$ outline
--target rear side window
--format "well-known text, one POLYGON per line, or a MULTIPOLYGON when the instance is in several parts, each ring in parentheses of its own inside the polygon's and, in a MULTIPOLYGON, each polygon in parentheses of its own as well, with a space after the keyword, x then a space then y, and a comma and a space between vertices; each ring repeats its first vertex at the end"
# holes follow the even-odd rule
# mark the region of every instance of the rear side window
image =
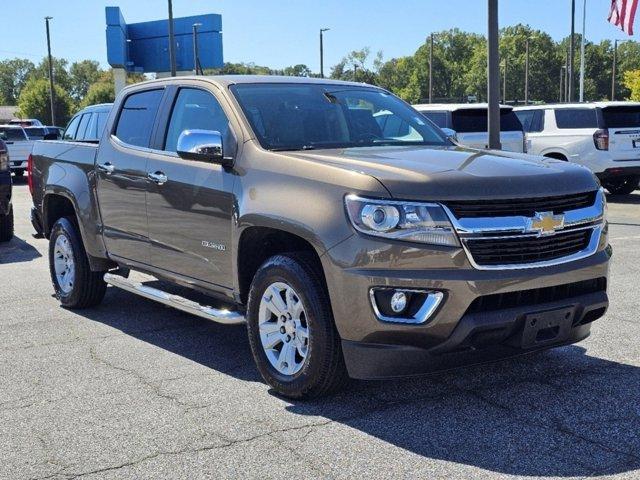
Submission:
POLYGON ((108 112, 100 112, 96 114, 93 115, 98 118, 97 119, 96 125, 97 133, 97 138, 98 140, 102 138, 102 135, 105 129, 108 116, 108 112))
POLYGON ((81 117, 80 115, 76 115, 70 122, 67 126, 64 132, 63 139, 64 140, 73 140, 75 137, 77 130, 81 117))
POLYGON ((523 110, 515 112, 522 125, 525 132, 542 132, 544 128, 544 110, 523 110))
POLYGON ((80 121, 77 132, 75 136, 75 140, 85 140, 87 133, 87 128, 91 120, 92 114, 88 113, 83 115, 80 121))
POLYGON ((640 127, 640 106, 620 106, 618 107, 607 107, 602 109, 602 115, 604 124, 604 128, 613 128, 640 127))
POLYGON ((555 110, 555 115, 557 127, 560 129, 575 129, 598 128, 598 121, 596 109, 575 108, 577 109, 561 109, 555 110))
MULTIPOLYGON (((473 108, 471 109, 462 109, 452 112, 452 126, 455 131, 463 133, 488 132, 488 113, 487 109, 481 108, 473 108)), ((522 131, 523 127, 518 118, 511 108, 504 108, 500 110, 500 127, 501 131, 522 131)))
POLYGON ((163 90, 152 90, 132 94, 127 97, 121 110, 116 129, 115 136, 124 143, 135 146, 144 147, 148 147, 155 119, 160 103, 163 94, 163 90))
POLYGON ((446 112, 440 112, 422 111, 421 113, 427 118, 437 125, 439 127, 444 129, 447 125, 447 116, 446 112))

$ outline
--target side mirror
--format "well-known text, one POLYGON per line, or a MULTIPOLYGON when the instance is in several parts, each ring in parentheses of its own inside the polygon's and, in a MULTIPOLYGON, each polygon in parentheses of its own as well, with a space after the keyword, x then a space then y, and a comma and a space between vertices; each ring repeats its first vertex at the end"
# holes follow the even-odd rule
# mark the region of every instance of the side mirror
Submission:
POLYGON ((46 133, 43 138, 43 140, 58 140, 59 138, 58 134, 54 133, 46 133))
POLYGON ((448 139, 453 141, 456 142, 458 141, 457 137, 457 133, 455 130, 448 128, 444 127, 440 129, 445 133, 445 134, 448 139))
POLYGON ((232 158, 224 157, 223 152, 223 142, 221 132, 215 131, 194 129, 183 131, 180 135, 177 142, 177 153, 179 157, 186 159, 220 164, 225 167, 231 166, 233 162, 232 158))

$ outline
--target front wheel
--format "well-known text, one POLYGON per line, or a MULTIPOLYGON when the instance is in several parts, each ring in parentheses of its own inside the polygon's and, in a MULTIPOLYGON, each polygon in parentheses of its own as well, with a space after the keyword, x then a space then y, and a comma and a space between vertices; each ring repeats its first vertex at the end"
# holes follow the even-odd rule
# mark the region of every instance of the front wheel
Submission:
POLYGON ((327 293, 317 264, 312 256, 300 253, 273 256, 260 267, 253 280, 250 291, 247 313, 248 334, 254 360, 263 379, 281 395, 292 398, 312 398, 335 391, 345 383, 347 375, 342 354, 340 337, 335 327, 327 293))
POLYGON ((104 273, 91 271, 88 258, 77 226, 74 220, 70 218, 61 218, 54 225, 51 231, 49 246, 49 261, 51 277, 56 296, 59 300, 62 306, 73 309, 85 308, 97 305, 102 301, 106 291, 106 284, 103 279, 104 273))
POLYGON ((640 183, 640 176, 628 176, 610 180, 603 182, 603 186, 613 195, 627 195, 633 193, 639 187, 640 183))
POLYGON ((7 214, 0 214, 0 242, 6 242, 10 241, 13 237, 14 233, 14 218, 13 207, 11 206, 7 214))

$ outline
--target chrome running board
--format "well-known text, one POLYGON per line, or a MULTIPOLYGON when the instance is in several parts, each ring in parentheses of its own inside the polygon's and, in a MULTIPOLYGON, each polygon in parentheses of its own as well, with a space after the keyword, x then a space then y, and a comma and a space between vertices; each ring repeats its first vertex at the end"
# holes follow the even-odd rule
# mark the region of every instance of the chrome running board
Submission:
POLYGON ((155 288, 147 286, 140 282, 109 273, 104 274, 104 281, 113 286, 188 313, 223 324, 232 325, 241 324, 245 323, 245 317, 238 312, 225 309, 217 309, 209 306, 203 305, 180 296, 171 294, 155 288))

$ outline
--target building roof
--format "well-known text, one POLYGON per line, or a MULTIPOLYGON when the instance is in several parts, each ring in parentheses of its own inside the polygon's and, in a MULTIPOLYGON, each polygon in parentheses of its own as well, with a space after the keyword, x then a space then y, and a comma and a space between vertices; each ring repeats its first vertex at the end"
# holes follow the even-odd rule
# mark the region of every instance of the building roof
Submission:
POLYGON ((2 123, 7 122, 16 117, 16 113, 19 107, 15 106, 0 106, 0 122, 2 123))

